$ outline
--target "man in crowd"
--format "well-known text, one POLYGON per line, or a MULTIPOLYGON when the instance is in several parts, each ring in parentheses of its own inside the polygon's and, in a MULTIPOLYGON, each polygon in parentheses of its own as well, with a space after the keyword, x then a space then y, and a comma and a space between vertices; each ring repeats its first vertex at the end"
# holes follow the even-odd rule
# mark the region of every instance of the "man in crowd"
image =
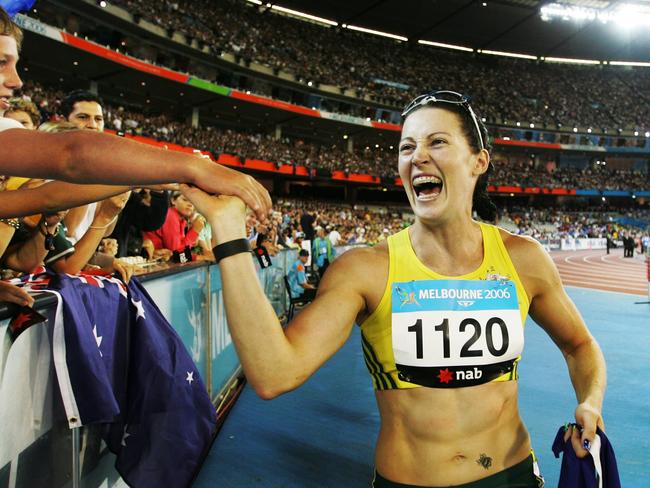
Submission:
MULTIPOLYGON (((81 130, 89 130, 103 133, 104 127, 103 102, 96 94, 83 90, 76 90, 66 95, 61 104, 61 115, 69 122, 81 130)), ((65 219, 68 240, 74 244, 85 234, 94 218, 99 202, 94 202, 86 205, 71 209, 65 219)), ((110 235, 115 227, 114 223, 107 228, 105 236, 110 235)))
POLYGON ((288 274, 288 279, 291 292, 292 298, 296 298, 300 297, 309 300, 313 299, 316 294, 316 288, 307 281, 306 270, 306 264, 309 259, 309 252, 303 249, 299 251, 298 259, 292 264, 288 274))
POLYGON ((341 235, 338 231, 336 227, 329 225, 325 228, 329 231, 328 237, 333 247, 334 246, 338 246, 342 239, 341 235))
POLYGON ((305 235, 305 239, 309 241, 313 241, 315 236, 314 227, 313 225, 315 221, 315 217, 309 211, 305 211, 300 218, 300 223, 302 230, 305 235))
POLYGON ((312 244, 312 256, 314 257, 315 265, 321 278, 329 265, 334 260, 335 251, 330 240, 326 235, 325 231, 321 226, 317 226, 316 231, 317 235, 312 244))

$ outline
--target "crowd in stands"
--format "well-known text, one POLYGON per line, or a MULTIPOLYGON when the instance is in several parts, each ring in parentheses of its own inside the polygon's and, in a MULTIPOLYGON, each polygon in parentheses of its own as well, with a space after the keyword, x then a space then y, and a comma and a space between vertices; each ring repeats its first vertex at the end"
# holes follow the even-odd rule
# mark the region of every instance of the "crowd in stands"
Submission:
MULTIPOLYGON (((362 146, 350 153, 338 145, 324 145, 300 139, 284 136, 278 140, 270 133, 245 132, 208 126, 193 128, 185 122, 175 120, 170 115, 149 113, 145 110, 105 104, 104 115, 106 128, 174 143, 209 151, 217 155, 223 153, 239 156, 242 160, 255 159, 270 161, 279 166, 285 164, 304 166, 313 173, 326 174, 339 169, 347 174, 358 173, 394 179, 397 175, 397 150, 384 147, 362 146)), ((539 187, 550 188, 578 188, 608 190, 637 190, 650 189, 650 174, 644 171, 628 169, 612 169, 602 165, 590 165, 581 169, 559 167, 554 164, 550 169, 544 164, 534 164, 532 160, 501 153, 497 151, 493 155, 494 171, 490 179, 491 184, 501 186, 539 187)), ((30 81, 23 90, 24 97, 37 105, 42 120, 50 120, 59 113, 60 101, 64 95, 61 90, 46 88, 40 84, 30 81)))
MULTIPOLYGON (((258 7, 242 0, 215 2, 208 0, 117 0, 110 2, 134 14, 136 19, 145 19, 170 33, 176 31, 209 47, 216 57, 223 52, 233 53, 239 58, 264 64, 274 69, 292 72, 300 80, 354 89, 359 97, 369 97, 376 102, 400 108, 415 95, 434 89, 458 88, 470 96, 488 123, 512 123, 519 121, 554 128, 579 126, 614 132, 616 128, 650 130, 650 103, 638 103, 649 99, 650 73, 645 69, 624 70, 613 67, 569 66, 458 53, 395 41, 333 27, 326 27, 275 14, 265 6, 258 7)), ((71 18, 60 11, 57 19, 51 15, 44 20, 88 34, 85 21, 71 27, 71 18)), ((162 54, 156 59, 178 69, 187 68, 187 62, 162 54)), ((103 33, 101 41, 111 36, 103 33)))
MULTIPOLYGON (((252 243, 265 245, 272 256, 284 248, 300 248, 304 240, 314 241, 317 229, 323 229, 334 246, 357 245, 374 245, 411 224, 414 218, 409 207, 391 206, 377 206, 361 204, 354 206, 322 201, 286 199, 279 199, 276 204, 271 226, 263 227, 255 223, 253 218, 249 220, 249 235, 252 243)), ((633 236, 639 245, 643 236, 650 235, 650 211, 626 208, 591 208, 584 210, 568 211, 559 207, 540 208, 532 207, 504 207, 500 208, 497 224, 517 234, 530 236, 545 242, 568 238, 608 238, 618 242, 624 235, 633 236), (625 219, 634 221, 637 225, 623 224, 625 219)))
POLYGON ((597 209, 578 211, 569 211, 559 208, 510 207, 501 209, 499 224, 517 234, 530 236, 542 241, 556 240, 567 238, 609 238, 614 241, 620 241, 624 235, 633 237, 639 246, 643 236, 650 236, 650 212, 641 210, 622 209, 610 209, 606 211, 597 209), (627 219, 632 219, 636 222, 641 224, 641 227, 628 225, 621 223, 627 219))
POLYGON ((548 166, 523 157, 514 157, 496 152, 493 156, 494 171, 490 177, 490 184, 497 186, 507 186, 574 189, 572 188, 607 190, 643 190, 650 187, 650 175, 644 171, 629 169, 613 169, 601 164, 588 164, 584 168, 566 167, 558 167, 554 164, 548 166))

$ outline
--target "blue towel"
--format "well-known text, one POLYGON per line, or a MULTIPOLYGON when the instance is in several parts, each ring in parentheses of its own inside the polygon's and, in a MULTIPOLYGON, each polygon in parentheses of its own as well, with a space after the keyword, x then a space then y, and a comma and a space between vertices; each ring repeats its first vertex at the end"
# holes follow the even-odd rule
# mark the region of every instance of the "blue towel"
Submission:
POLYGON ((561 426, 551 447, 557 459, 563 453, 560 476, 557 488, 621 488, 615 455, 611 444, 601 429, 597 428, 596 436, 589 451, 591 455, 581 459, 576 456, 570 439, 564 442, 565 426, 561 426))

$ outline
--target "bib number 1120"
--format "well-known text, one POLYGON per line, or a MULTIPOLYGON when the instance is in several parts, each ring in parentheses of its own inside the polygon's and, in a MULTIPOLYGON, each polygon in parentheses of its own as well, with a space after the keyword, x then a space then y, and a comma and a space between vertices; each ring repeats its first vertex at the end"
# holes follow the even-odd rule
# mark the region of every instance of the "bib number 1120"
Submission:
MULTIPOLYGON (((497 357, 503 356, 507 352, 509 344, 509 337, 507 327, 504 321, 498 317, 493 317, 487 320, 485 327, 485 337, 487 347, 492 356, 497 357), (501 332, 502 342, 501 347, 497 348, 494 343, 493 336, 493 331, 495 326, 499 327, 501 332)), ((472 349, 472 347, 480 338, 483 330, 481 325, 476 319, 470 318, 466 318, 461 321, 459 325, 459 332, 464 333, 469 327, 473 328, 473 335, 465 342, 460 351, 460 357, 479 357, 483 356, 483 350, 479 349, 472 349)), ((450 358, 450 334, 449 319, 445 318, 441 323, 433 327, 434 331, 438 332, 442 332, 443 358, 450 358)), ((422 319, 417 319, 415 324, 408 327, 408 331, 416 333, 416 355, 417 359, 423 359, 423 337, 424 333, 423 328, 422 319)))

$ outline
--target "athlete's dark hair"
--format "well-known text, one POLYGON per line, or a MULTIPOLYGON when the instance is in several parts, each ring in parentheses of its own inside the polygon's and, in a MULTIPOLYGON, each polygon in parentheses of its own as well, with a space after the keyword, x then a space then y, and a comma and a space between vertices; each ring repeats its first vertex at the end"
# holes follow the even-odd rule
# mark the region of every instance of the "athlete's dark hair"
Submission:
MULTIPOLYGON (((457 115, 461 125, 465 138, 470 146, 473 153, 478 153, 481 147, 476 128, 478 125, 486 151, 491 152, 492 147, 488 139, 488 132, 479 115, 476 115, 476 126, 470 113, 466 108, 459 104, 445 103, 437 103, 435 104, 422 106, 433 106, 453 113, 457 115)), ((487 171, 479 176, 473 194, 472 210, 476 211, 479 217, 486 221, 495 221, 497 214, 497 208, 490 198, 487 189, 489 176, 493 170, 493 166, 490 161, 487 171)), ((417 107, 404 118, 416 111, 422 107, 417 107)))
POLYGON ((67 119, 74 109, 74 105, 78 102, 95 102, 103 107, 103 100, 97 95, 86 90, 76 90, 71 92, 62 100, 60 110, 61 114, 67 119))
POLYGON ((309 255, 309 251, 305 250, 306 249, 301 249, 299 252, 299 256, 304 257, 308 257, 309 255))

